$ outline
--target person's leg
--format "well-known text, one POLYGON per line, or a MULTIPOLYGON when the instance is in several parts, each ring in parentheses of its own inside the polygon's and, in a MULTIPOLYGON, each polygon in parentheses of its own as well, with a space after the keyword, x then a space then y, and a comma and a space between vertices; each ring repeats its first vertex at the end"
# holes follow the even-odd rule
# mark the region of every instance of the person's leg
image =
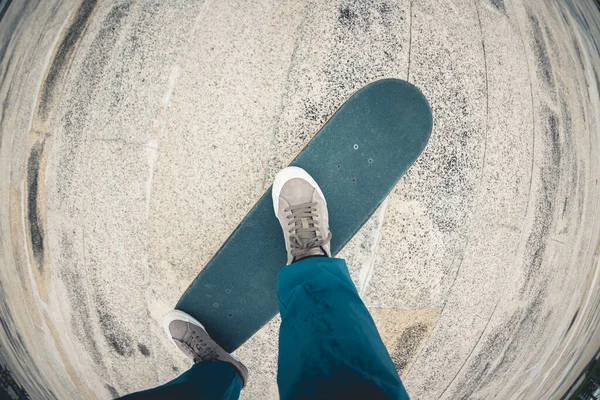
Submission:
POLYGON ((170 399, 221 400, 238 399, 242 388, 246 381, 248 372, 245 366, 220 347, 217 343, 212 340, 202 325, 190 315, 178 310, 173 310, 164 317, 164 328, 167 335, 179 349, 195 363, 190 369, 175 379, 161 386, 148 390, 127 395, 123 399, 170 399))
POLYGON ((272 190, 274 212, 282 227, 289 264, 281 270, 278 277, 278 298, 282 321, 280 329, 278 385, 282 399, 345 399, 352 398, 379 399, 409 399, 386 348, 366 307, 362 301, 350 277, 344 260, 331 258, 328 207, 323 192, 315 181, 306 171, 296 167, 289 167, 280 171, 275 178, 272 190))
POLYGON ((175 379, 165 384, 155 388, 127 395, 121 398, 126 400, 177 399, 216 400, 238 400, 243 383, 239 375, 227 364, 223 362, 198 362, 187 371, 175 379))
POLYGON ((282 399, 331 399, 335 398, 396 399, 409 399, 386 348, 382 341, 372 318, 356 290, 343 259, 320 257, 311 257, 286 266, 279 272, 278 285, 279 304, 282 321, 280 329, 278 385, 282 399))

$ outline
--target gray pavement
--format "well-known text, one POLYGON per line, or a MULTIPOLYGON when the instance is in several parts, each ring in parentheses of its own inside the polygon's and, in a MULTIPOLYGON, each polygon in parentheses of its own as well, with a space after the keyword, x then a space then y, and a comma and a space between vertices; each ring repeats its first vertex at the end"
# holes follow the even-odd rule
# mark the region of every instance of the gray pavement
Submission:
MULTIPOLYGON (((34 398, 110 398, 167 382, 191 366, 163 334, 160 321, 272 181, 276 171, 287 165, 349 95, 369 82, 386 77, 406 79, 418 86, 430 101, 435 121, 430 145, 373 216, 342 251, 358 289, 371 312, 412 399, 496 398, 501 399, 559 399, 600 346, 600 224, 599 217, 600 71, 600 14, 591 1, 453 0, 278 1, 48 0, 42 1, 0 0, 0 352, 34 398)), ((276 399, 277 316, 235 353, 251 370, 242 399, 276 399)))

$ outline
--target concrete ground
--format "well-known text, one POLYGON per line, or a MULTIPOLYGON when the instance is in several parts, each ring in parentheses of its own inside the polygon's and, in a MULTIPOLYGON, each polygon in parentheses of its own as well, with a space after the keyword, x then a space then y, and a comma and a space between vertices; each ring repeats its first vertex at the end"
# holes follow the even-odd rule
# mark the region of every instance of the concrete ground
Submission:
MULTIPOLYGON (((600 346, 600 309, 599 242, 600 59, 598 51, 600 15, 590 0, 398 0, 324 1, 0 0, 0 340, 2 357, 35 398, 109 398, 164 383, 191 366, 164 335, 160 321, 272 181, 275 172, 286 165, 348 96, 369 82, 384 77, 404 78, 422 89, 433 109, 434 129, 429 146, 366 225, 342 251, 362 297, 369 308, 410 395, 415 399, 462 398, 559 399, 600 346)), ((277 399, 276 376, 278 318, 274 319, 235 353, 251 370, 243 399, 277 399)))

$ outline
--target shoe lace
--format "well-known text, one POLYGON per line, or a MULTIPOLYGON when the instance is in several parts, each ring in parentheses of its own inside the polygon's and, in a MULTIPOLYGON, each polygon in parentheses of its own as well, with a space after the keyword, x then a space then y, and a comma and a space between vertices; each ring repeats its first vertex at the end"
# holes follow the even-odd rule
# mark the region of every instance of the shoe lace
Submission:
POLYGON ((195 361, 213 361, 217 359, 217 355, 213 348, 206 343, 201 339, 199 335, 192 334, 184 343, 188 346, 197 357, 195 357, 195 361))
POLYGON ((309 202, 287 207, 283 212, 290 212, 288 226, 291 226, 288 232, 290 236, 291 253, 293 257, 303 256, 308 250, 325 245, 331 240, 331 232, 324 238, 319 235, 320 231, 318 225, 319 225, 316 202, 309 202))

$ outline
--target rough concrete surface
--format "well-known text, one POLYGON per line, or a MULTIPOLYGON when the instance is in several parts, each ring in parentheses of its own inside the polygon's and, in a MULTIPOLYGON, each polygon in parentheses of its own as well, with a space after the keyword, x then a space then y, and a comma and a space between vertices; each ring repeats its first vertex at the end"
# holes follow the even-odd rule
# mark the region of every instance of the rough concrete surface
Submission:
MULTIPOLYGON (((435 127, 427 149, 363 228, 341 252, 412 399, 559 399, 600 346, 600 222, 599 218, 600 83, 600 13, 591 0, 332 0, 328 1, 0 0, 0 349, 3 359, 34 398, 110 398, 168 382, 191 365, 163 334, 160 321, 272 181, 275 172, 289 163, 347 97, 369 82, 386 77, 405 78, 419 87, 431 103, 435 127)), ((235 353, 251 370, 243 399, 276 399, 278 316, 235 353)))

